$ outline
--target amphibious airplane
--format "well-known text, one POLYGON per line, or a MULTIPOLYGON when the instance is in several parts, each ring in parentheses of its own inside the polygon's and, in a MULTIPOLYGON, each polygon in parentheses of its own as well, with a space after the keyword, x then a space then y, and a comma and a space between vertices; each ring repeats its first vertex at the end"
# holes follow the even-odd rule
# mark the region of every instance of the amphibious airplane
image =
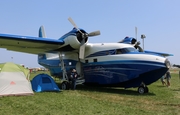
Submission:
POLYGON ((139 45, 139 43, 135 38, 129 37, 124 38, 122 41, 115 43, 88 43, 88 38, 93 36, 100 35, 100 31, 96 31, 88 33, 83 29, 78 28, 72 19, 68 18, 74 27, 72 30, 56 40, 54 39, 46 38, 45 32, 43 26, 40 27, 39 32, 39 37, 35 37, 16 35, 0 34, 0 48, 5 48, 9 50, 34 54, 38 54, 38 63, 43 66, 49 69, 52 76, 63 76, 64 81, 62 84, 64 90, 69 88, 68 76, 67 74, 72 68, 76 68, 79 75, 80 75, 79 79, 83 81, 85 85, 92 85, 114 87, 122 87, 127 88, 134 87, 138 87, 138 92, 142 94, 149 91, 147 85, 148 85, 156 81, 163 76, 170 67, 170 63, 165 56, 169 56, 172 54, 161 53, 148 51, 144 51, 139 45))

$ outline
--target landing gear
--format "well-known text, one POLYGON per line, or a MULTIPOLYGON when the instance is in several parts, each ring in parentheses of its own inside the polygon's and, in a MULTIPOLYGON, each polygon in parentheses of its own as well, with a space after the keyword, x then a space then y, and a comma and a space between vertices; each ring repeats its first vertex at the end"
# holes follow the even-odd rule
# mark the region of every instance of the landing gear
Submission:
POLYGON ((62 80, 63 82, 61 84, 61 89, 64 90, 69 90, 70 86, 69 81, 66 70, 65 65, 63 59, 63 55, 60 51, 59 56, 59 57, 61 64, 60 62, 61 66, 60 64, 63 75, 62 78, 63 76, 62 80))
POLYGON ((63 81, 61 84, 61 89, 64 90, 69 90, 70 86, 70 85, 68 81, 63 81))
POLYGON ((148 87, 147 86, 143 86, 143 85, 139 87, 138 88, 138 93, 141 94, 148 93, 149 91, 148 87))

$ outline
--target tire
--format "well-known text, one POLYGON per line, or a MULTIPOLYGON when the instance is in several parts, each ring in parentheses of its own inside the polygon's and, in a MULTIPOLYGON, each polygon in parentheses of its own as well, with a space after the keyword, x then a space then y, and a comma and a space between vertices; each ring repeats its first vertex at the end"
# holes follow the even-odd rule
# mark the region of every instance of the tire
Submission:
POLYGON ((64 90, 69 90, 69 83, 67 81, 63 81, 61 84, 61 89, 64 90))
POLYGON ((144 86, 140 86, 139 88, 138 86, 138 93, 140 94, 144 94, 146 92, 146 88, 144 86))

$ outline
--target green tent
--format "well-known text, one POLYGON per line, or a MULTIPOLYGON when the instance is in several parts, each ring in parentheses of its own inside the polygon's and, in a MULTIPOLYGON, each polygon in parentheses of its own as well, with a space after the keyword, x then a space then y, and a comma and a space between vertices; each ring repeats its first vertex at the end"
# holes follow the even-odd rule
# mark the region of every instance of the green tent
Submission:
POLYGON ((17 95, 32 95, 33 93, 30 81, 29 80, 29 70, 25 68, 20 65, 8 62, 9 63, 4 63, 0 64, 0 96, 17 95))

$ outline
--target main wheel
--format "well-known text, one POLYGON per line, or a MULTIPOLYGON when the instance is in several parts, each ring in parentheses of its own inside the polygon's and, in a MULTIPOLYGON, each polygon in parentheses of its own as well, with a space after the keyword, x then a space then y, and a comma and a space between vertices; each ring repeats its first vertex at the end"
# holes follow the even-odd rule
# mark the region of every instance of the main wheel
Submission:
POLYGON ((69 90, 69 83, 67 81, 63 81, 61 84, 61 89, 64 90, 69 90))
POLYGON ((140 94, 144 94, 146 92, 146 88, 144 86, 140 86, 139 88, 138 86, 138 93, 140 94))

